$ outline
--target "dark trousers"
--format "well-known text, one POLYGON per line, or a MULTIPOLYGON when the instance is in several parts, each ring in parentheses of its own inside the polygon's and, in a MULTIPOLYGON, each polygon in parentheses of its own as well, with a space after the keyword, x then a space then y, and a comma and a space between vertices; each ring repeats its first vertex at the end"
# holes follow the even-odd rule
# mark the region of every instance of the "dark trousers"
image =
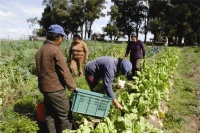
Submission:
POLYGON ((94 77, 89 74, 89 72, 85 71, 85 77, 87 82, 89 86, 91 91, 93 91, 93 90, 96 86, 98 83, 99 78, 94 77))
POLYGON ((72 121, 71 123, 72 117, 72 113, 70 110, 70 104, 68 99, 66 95, 66 91, 64 90, 59 91, 50 93, 43 93, 44 97, 45 114, 45 118, 47 125, 48 133, 61 133, 63 130, 68 129, 72 129, 72 121))
POLYGON ((132 76, 136 76, 137 75, 137 71, 140 71, 140 67, 141 59, 130 59, 130 61, 132 65, 132 76))

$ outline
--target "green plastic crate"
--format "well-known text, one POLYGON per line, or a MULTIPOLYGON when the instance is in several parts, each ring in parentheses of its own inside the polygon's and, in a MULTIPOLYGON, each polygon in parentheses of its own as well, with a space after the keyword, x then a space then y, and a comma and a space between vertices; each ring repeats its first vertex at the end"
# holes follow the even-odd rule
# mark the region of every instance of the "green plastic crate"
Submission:
POLYGON ((108 111, 109 111, 112 100, 111 98, 105 95, 82 89, 79 88, 77 92, 72 93, 72 104, 71 111, 83 114, 88 115, 99 117, 106 117, 108 115, 108 111))

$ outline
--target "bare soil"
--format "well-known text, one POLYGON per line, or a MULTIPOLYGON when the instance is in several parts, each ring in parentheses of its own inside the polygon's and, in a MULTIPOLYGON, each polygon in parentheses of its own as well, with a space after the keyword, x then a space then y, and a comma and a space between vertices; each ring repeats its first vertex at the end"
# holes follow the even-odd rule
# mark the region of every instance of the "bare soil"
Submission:
MULTIPOLYGON (((150 123, 152 125, 157 128, 162 128, 163 126, 163 119, 159 118, 157 114, 157 112, 154 114, 150 115, 150 117, 145 120, 150 123)), ((161 103, 161 107, 160 107, 162 111, 166 114, 166 113, 168 110, 167 102, 163 100, 161 103)))
POLYGON ((196 63, 192 63, 190 64, 191 70, 193 67, 194 72, 189 75, 188 76, 188 77, 193 79, 199 87, 199 89, 197 90, 195 90, 192 92, 196 94, 196 99, 198 102, 196 103, 198 103, 196 107, 197 113, 192 114, 187 118, 187 122, 189 122, 185 125, 186 127, 186 129, 188 133, 200 133, 200 112, 199 114, 200 110, 200 65, 194 64, 196 63))

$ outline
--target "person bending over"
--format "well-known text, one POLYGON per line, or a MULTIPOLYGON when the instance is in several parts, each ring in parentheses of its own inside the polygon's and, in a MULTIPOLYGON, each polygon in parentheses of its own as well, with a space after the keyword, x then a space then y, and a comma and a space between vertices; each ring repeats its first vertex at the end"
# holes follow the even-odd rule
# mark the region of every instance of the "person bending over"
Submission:
POLYGON ((120 109, 121 111, 122 107, 118 101, 116 99, 112 88, 112 84, 115 76, 118 75, 123 75, 128 76, 130 73, 132 69, 132 66, 130 61, 126 60, 118 59, 111 57, 107 56, 103 56, 91 61, 90 61, 86 64, 85 71, 85 77, 89 86, 91 91, 94 91, 94 89, 99 82, 100 79, 103 78, 104 88, 103 88, 107 95, 107 96, 111 97, 116 108, 120 109))

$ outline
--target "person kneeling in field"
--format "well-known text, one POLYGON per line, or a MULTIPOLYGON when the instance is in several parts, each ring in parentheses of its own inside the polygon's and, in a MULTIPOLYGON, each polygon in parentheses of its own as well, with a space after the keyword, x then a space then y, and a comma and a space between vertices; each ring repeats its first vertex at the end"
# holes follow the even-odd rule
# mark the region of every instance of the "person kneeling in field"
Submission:
POLYGON ((60 46, 64 39, 65 34, 64 29, 60 25, 54 24, 49 27, 47 34, 47 40, 45 40, 43 44, 37 52, 35 56, 36 62, 36 67, 38 79, 38 85, 40 90, 44 97, 45 117, 48 133, 61 133, 63 130, 68 129, 72 129, 72 115, 70 109, 70 104, 68 98, 66 94, 66 86, 69 90, 73 91, 77 90, 77 87, 75 82, 70 72, 65 60, 63 52, 60 46))
POLYGON ((112 57, 106 56, 104 56, 91 61, 90 61, 86 64, 85 71, 85 77, 89 86, 91 91, 94 91, 94 89, 99 83, 99 81, 102 77, 103 79, 104 85, 104 89, 109 97, 111 97, 116 108, 122 110, 122 107, 115 97, 112 87, 112 84, 115 76, 120 75, 125 75, 126 77, 129 76, 130 73, 132 69, 132 65, 130 61, 126 60, 118 59, 112 57))

